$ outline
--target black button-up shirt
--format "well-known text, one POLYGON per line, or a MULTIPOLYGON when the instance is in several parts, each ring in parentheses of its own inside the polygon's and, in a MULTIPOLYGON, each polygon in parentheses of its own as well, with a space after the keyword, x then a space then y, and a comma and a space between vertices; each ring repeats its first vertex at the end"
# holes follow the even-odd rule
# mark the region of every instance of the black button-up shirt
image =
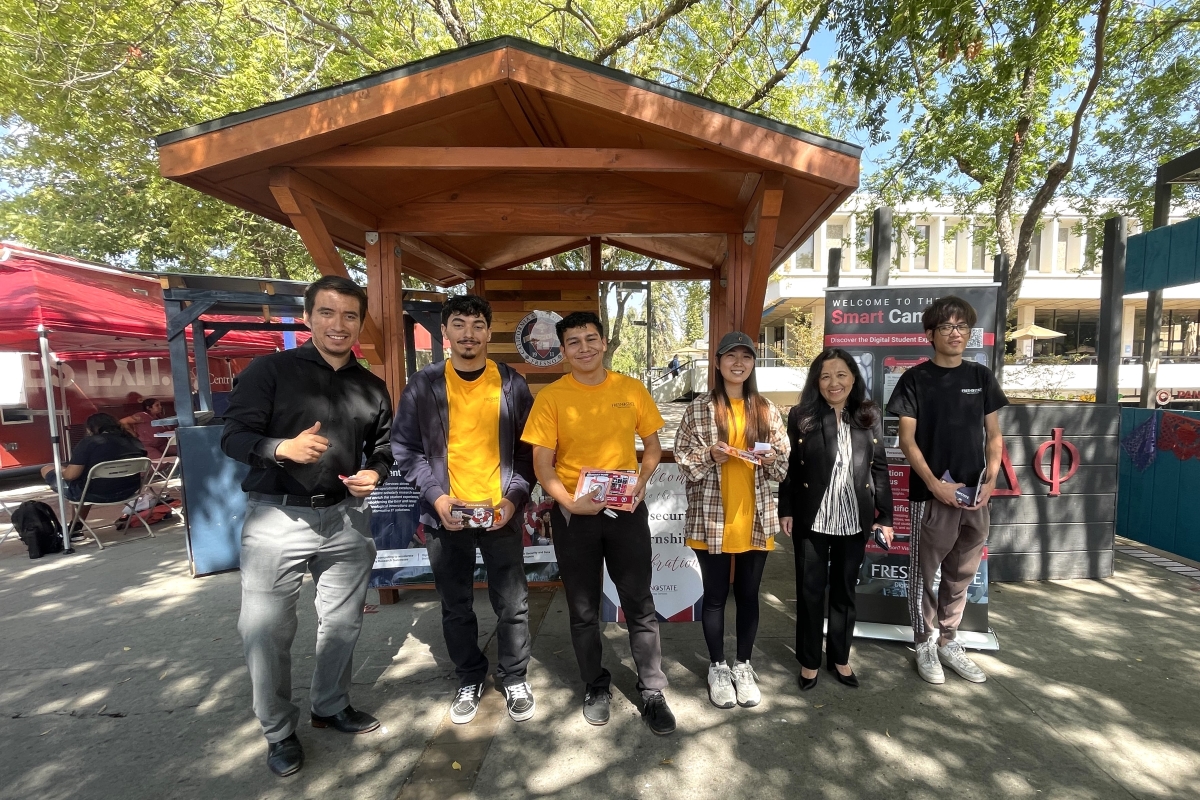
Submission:
POLYGON ((378 472, 381 481, 388 476, 393 459, 390 447, 391 405, 385 382, 352 359, 336 372, 310 341, 300 347, 256 358, 234 381, 222 436, 222 448, 227 455, 252 467, 242 486, 244 491, 277 494, 312 495, 345 490, 339 475, 354 475, 363 465, 378 472), (275 460, 274 451, 283 440, 295 437, 318 421, 322 424, 318 434, 329 439, 330 446, 314 464, 303 464, 275 460))

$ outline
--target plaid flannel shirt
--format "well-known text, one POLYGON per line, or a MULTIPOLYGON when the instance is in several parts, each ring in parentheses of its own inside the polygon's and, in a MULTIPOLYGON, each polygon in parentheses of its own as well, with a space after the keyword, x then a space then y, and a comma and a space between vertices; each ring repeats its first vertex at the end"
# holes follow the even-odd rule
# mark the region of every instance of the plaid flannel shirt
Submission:
MULTIPOLYGON (((722 553, 724 518, 720 481, 721 468, 712 458, 711 449, 719 440, 710 392, 693 399, 684 413, 676 437, 674 450, 675 460, 684 477, 688 503, 685 525, 686 539, 705 542, 710 553, 722 553)), ((765 549, 769 538, 778 535, 781 529, 777 511, 777 502, 769 484, 769 480, 782 481, 786 476, 790 446, 784 422, 777 408, 768 401, 770 430, 769 442, 776 457, 772 465, 755 468, 755 515, 751 543, 754 549, 765 549)))

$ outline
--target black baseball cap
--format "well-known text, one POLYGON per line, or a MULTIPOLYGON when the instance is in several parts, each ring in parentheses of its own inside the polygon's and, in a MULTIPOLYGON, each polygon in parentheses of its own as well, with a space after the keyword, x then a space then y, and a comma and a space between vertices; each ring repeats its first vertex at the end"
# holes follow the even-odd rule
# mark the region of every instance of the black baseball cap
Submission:
POLYGON ((755 343, 748 334, 740 331, 735 331, 726 334, 721 339, 717 349, 717 355, 720 356, 737 347, 744 347, 750 350, 757 360, 758 355, 755 343))

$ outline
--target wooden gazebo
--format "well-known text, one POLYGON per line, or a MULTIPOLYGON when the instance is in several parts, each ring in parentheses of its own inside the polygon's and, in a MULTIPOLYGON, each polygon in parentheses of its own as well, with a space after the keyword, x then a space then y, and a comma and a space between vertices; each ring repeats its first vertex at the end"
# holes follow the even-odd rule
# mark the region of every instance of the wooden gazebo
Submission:
MULTIPOLYGON (((322 274, 346 274, 339 248, 366 256, 371 304, 363 339, 365 353, 396 394, 405 383, 400 272, 447 286, 474 280, 474 291, 492 299, 498 330, 510 330, 528 309, 596 308, 600 280, 707 280, 711 287, 710 341, 735 328, 757 336, 769 274, 858 186, 860 148, 510 37, 503 37, 159 136, 160 169, 164 176, 296 229, 322 274), (601 271, 601 242, 666 262, 673 270, 601 271), (591 271, 530 271, 517 268, 552 255, 590 245, 591 271)), ((556 377, 535 369, 525 368, 534 384, 556 377)), ((500 345, 491 348, 501 359, 519 360, 500 345)))

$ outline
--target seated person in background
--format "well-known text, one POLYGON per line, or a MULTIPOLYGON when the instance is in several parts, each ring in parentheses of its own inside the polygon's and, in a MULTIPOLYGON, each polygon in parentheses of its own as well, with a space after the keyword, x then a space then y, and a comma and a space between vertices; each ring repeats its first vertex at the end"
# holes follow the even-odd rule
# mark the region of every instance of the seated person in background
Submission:
POLYGON ((126 432, 140 441, 147 455, 156 460, 161 457, 166 446, 167 439, 156 437, 155 433, 159 430, 166 432, 168 428, 155 429, 152 425, 152 421, 166 417, 165 410, 160 400, 152 398, 146 398, 141 401, 141 411, 120 420, 120 425, 126 432))
MULTIPOLYGON (((65 494, 65 498, 73 502, 81 499, 89 470, 98 463, 145 456, 146 452, 137 438, 129 434, 113 416, 105 413, 97 413, 88 417, 85 424, 87 436, 74 447, 69 462, 63 466, 61 476, 55 475, 53 465, 42 467, 41 474, 50 487, 65 494)), ((88 499, 94 502, 116 501, 127 497, 139 488, 141 478, 135 475, 124 478, 94 480, 88 492, 88 499)), ((90 507, 85 505, 78 514, 81 519, 86 518, 90 507)))

